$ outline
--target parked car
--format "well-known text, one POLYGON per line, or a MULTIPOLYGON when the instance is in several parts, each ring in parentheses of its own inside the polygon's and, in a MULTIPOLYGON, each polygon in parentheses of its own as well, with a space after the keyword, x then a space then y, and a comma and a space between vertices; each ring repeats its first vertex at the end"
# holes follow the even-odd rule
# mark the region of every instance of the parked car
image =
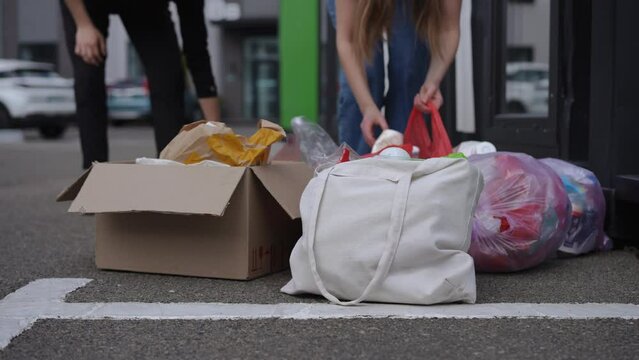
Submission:
POLYGON ((52 64, 15 60, 0 59, 0 128, 18 128, 37 127, 44 138, 57 138, 63 135, 69 122, 73 120, 76 109, 73 88, 73 80, 64 78, 55 72, 52 64))
MULTIPOLYGON (((136 79, 126 79, 118 81, 107 86, 107 93, 108 99, 107 103, 109 116, 114 125, 121 125, 127 122, 135 120, 147 120, 151 119, 151 106, 148 83, 145 78, 138 78, 136 79)), ((197 100, 190 90, 185 90, 185 117, 186 121, 193 121, 198 120, 202 117, 197 100)))
POLYGON ((549 94, 548 87, 549 83, 548 76, 548 65, 543 63, 523 62, 512 62, 507 64, 506 69, 506 112, 511 113, 530 113, 547 114, 548 110, 548 98, 549 94))

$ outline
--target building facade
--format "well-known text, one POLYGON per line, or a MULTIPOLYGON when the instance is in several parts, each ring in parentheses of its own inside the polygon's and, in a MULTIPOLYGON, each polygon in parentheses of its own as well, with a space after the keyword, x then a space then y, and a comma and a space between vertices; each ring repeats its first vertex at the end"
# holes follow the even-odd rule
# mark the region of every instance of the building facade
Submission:
POLYGON ((65 76, 70 77, 72 73, 71 66, 65 44, 61 17, 59 9, 59 0, 0 0, 0 20, 2 32, 0 34, 0 58, 14 58, 52 63, 56 66, 59 72, 65 76))
MULTIPOLYGON (((207 26, 209 52, 211 56, 211 65, 215 76, 222 108, 222 117, 229 122, 249 122, 256 118, 279 119, 279 100, 278 91, 279 57, 277 37, 279 6, 279 0, 206 0, 204 9, 207 26)), ((121 22, 117 16, 111 16, 108 41, 109 55, 106 66, 107 83, 129 78, 143 77, 143 68, 121 22)), ((170 3, 177 34, 180 39, 179 21, 174 5, 170 3)))
POLYGON ((279 66, 278 22, 280 9, 279 0, 207 0, 205 11, 209 32, 209 47, 218 86, 220 90, 224 117, 230 121, 251 121, 256 118, 279 120, 279 66))
MULTIPOLYGON (((223 117, 228 121, 251 121, 256 118, 279 120, 279 52, 277 35, 279 11, 279 0, 205 0, 205 16, 207 24, 209 52, 222 106, 223 117)), ((52 63, 63 76, 72 77, 72 70, 64 38, 59 0, 0 0, 0 23, 2 30, 0 38, 0 58, 14 58, 52 63)), ((118 16, 112 15, 109 20, 109 35, 107 39, 108 54, 106 64, 106 84, 126 79, 144 77, 144 70, 118 16)), ((171 3, 176 31, 179 36, 179 19, 171 3)))

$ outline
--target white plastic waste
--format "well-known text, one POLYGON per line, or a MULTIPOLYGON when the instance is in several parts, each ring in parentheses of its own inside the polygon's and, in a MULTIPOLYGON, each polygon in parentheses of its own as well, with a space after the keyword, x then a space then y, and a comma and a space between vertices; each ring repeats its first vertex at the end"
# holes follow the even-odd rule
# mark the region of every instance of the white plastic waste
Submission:
POLYGON ((300 151, 305 162, 310 166, 315 169, 321 164, 326 163, 329 157, 338 151, 338 146, 326 131, 320 125, 308 121, 304 118, 299 116, 292 119, 291 124, 294 133, 299 143, 300 151))
POLYGON ((403 149, 399 147, 389 147, 380 152, 378 156, 397 159, 409 159, 412 157, 411 156, 408 152, 403 149))
POLYGON ((399 146, 403 144, 403 134, 395 130, 391 129, 383 130, 379 137, 376 140, 371 150, 372 153, 375 153, 383 149, 388 146, 395 145, 399 146))
POLYGON ((147 165, 167 165, 190 166, 200 166, 221 167, 219 166, 226 167, 230 167, 230 165, 223 163, 211 160, 204 160, 200 162, 193 164, 186 165, 180 162, 166 159, 149 158, 143 157, 135 159, 136 164, 147 165))
POLYGON ((479 142, 481 141, 464 141, 454 148, 452 152, 459 152, 463 153, 466 157, 477 154, 482 154, 493 153, 497 151, 496 147, 492 143, 485 141, 479 142))

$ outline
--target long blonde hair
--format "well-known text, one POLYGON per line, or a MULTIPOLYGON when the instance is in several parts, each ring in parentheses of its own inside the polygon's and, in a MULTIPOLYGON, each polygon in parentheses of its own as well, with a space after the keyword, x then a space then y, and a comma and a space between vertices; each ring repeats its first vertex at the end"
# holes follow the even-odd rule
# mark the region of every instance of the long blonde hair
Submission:
MULTIPOLYGON (((392 22, 395 5, 395 1, 404 1, 402 0, 358 0, 355 11, 353 14, 353 25, 354 23, 353 35, 356 56, 360 59, 371 59, 375 48, 375 44, 381 39, 384 31, 390 31, 392 22)), ((428 40, 432 52, 441 53, 441 45, 438 37, 442 24, 442 2, 446 0, 411 0, 413 20, 417 34, 424 40, 428 40)))

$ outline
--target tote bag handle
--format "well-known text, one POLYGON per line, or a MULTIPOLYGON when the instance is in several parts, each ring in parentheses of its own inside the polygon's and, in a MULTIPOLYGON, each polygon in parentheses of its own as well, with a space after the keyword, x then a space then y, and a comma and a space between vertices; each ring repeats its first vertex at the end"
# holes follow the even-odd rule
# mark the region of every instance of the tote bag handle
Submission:
POLYGON ((341 301, 327 290, 321 277, 317 269, 317 262, 314 248, 318 216, 321 203, 328 180, 334 168, 330 168, 323 176, 323 184, 317 194, 313 210, 308 227, 309 232, 306 238, 308 255, 311 271, 316 285, 324 297, 333 303, 341 305, 354 305, 364 301, 367 297, 387 276, 397 251, 404 221, 410 186, 412 177, 412 172, 401 177, 397 183, 396 189, 391 211, 390 224, 387 234, 385 246, 373 277, 359 297, 351 301, 341 301))

